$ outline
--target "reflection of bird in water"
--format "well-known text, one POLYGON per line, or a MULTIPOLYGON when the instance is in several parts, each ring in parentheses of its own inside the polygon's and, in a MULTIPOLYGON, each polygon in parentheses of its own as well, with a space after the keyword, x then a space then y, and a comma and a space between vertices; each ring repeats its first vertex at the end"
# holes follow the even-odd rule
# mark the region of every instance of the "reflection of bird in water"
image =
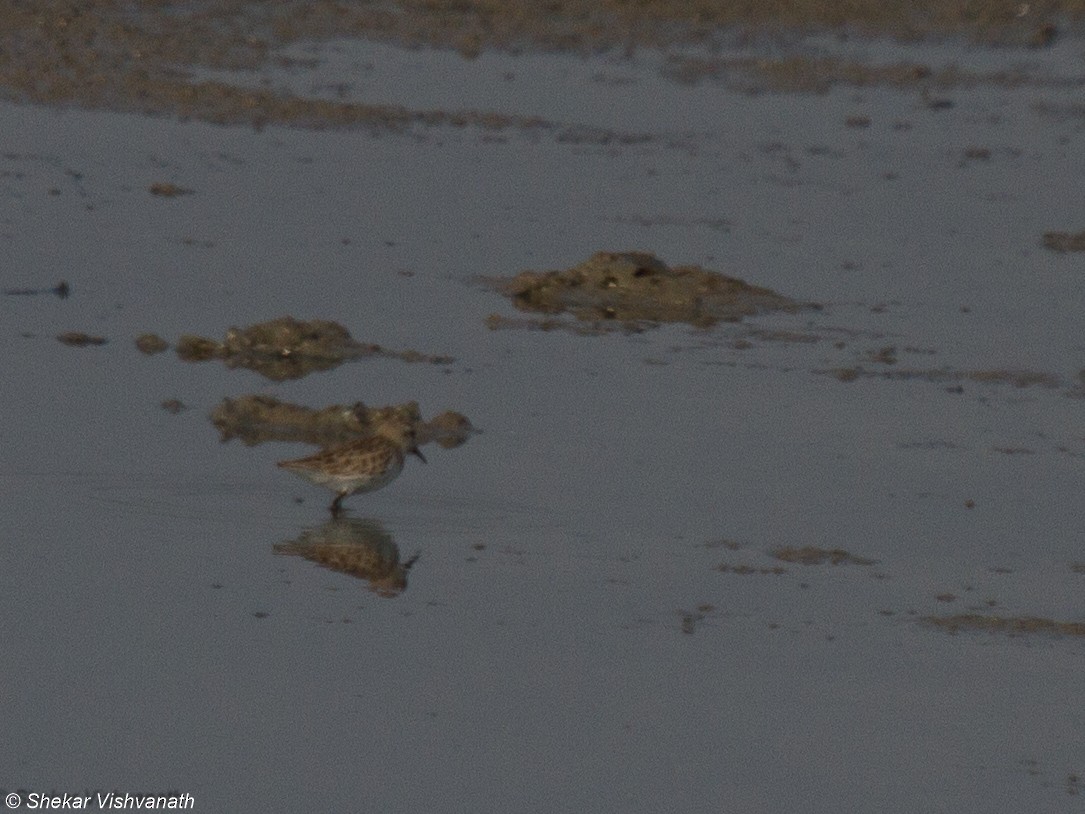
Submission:
POLYGON ((342 511, 342 500, 348 496, 378 489, 393 481, 402 471, 406 453, 412 453, 425 462, 425 458, 417 448, 414 425, 403 421, 385 421, 376 426, 374 435, 329 448, 304 458, 279 462, 278 466, 294 473, 317 485, 324 486, 338 494, 329 507, 334 517, 342 511))
POLYGON ((415 555, 401 564, 398 546, 378 521, 370 519, 335 518, 318 527, 305 530, 297 540, 274 545, 275 554, 298 556, 331 569, 368 581, 371 590, 383 597, 395 597, 407 587, 407 573, 420 555, 415 555))

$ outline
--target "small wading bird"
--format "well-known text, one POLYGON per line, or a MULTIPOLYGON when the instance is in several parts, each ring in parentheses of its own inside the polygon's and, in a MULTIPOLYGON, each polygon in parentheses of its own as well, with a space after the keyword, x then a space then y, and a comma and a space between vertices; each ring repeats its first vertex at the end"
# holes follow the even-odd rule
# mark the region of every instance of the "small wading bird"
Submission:
POLYGON ((377 425, 374 434, 345 444, 327 448, 308 457, 278 462, 278 466, 296 474, 315 484, 332 490, 337 495, 329 507, 333 516, 339 516, 342 511, 342 502, 345 497, 378 489, 393 481, 402 472, 406 453, 414 454, 424 462, 425 458, 418 449, 413 425, 389 421, 377 425))

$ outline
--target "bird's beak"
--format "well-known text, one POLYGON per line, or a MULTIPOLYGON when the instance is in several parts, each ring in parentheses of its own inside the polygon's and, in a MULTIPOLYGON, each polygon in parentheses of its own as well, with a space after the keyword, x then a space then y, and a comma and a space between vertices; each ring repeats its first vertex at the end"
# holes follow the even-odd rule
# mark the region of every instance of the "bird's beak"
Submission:
POLYGON ((423 463, 428 463, 425 457, 417 447, 410 449, 411 454, 413 454, 423 461, 423 463))

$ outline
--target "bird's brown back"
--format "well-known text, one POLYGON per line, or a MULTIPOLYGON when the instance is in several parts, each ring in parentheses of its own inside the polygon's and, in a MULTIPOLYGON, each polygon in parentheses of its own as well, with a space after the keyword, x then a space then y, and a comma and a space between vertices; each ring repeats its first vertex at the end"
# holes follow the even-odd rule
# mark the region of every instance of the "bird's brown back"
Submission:
POLYGON ((279 467, 296 471, 309 471, 318 470, 330 475, 355 473, 359 471, 383 472, 397 458, 402 459, 403 453, 395 443, 381 436, 370 436, 341 445, 324 449, 312 455, 303 458, 278 462, 279 467))

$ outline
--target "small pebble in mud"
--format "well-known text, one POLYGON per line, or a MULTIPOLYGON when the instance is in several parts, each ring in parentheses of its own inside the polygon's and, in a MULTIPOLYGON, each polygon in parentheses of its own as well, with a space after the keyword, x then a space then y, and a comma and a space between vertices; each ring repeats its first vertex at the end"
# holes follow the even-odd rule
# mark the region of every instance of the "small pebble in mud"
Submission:
POLYGON ((171 399, 161 402, 160 406, 167 412, 174 415, 178 414, 186 409, 186 406, 178 399, 171 399))
POLYGON ((57 335, 57 340, 66 345, 74 347, 83 347, 104 345, 108 340, 104 337, 88 334, 83 332, 69 331, 57 335))
POLYGON ((887 346, 875 351, 871 350, 868 354, 869 361, 889 365, 897 364, 896 348, 893 346, 887 346))
POLYGON ((163 352, 169 348, 169 343, 158 335, 151 333, 145 333, 137 337, 135 341, 135 345, 140 352, 148 355, 152 355, 163 352))
POLYGON ((164 182, 158 182, 150 184, 149 191, 152 195, 163 197, 175 197, 185 195, 192 194, 193 190, 181 187, 172 183, 164 182))
POLYGON ((944 97, 933 97, 930 93, 929 89, 925 87, 921 92, 921 98, 924 106, 930 110, 946 110, 951 109, 956 105, 952 100, 944 97))
POLYGON ((863 129, 870 127, 872 122, 868 116, 862 115, 854 115, 848 117, 845 121, 845 125, 850 128, 863 129))

